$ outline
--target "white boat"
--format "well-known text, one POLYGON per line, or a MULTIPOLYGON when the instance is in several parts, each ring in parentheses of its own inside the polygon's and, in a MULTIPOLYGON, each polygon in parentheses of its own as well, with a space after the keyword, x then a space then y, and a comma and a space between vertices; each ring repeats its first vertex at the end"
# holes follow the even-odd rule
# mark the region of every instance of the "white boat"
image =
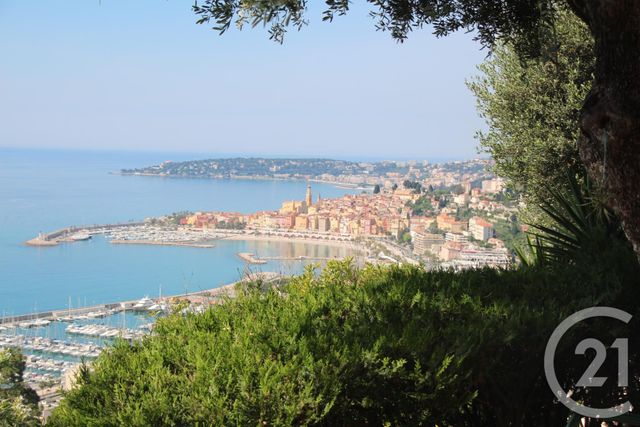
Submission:
POLYGON ((131 307, 135 310, 146 310, 146 309, 154 304, 153 300, 147 296, 145 296, 136 303, 131 307))
POLYGON ((47 326, 51 323, 49 320, 41 319, 39 319, 32 322, 32 325, 36 327, 47 326))
POLYGON ((163 312, 168 310, 168 308, 167 304, 163 303, 157 303, 152 305, 147 308, 148 311, 163 311, 163 312))
POLYGON ((78 233, 71 236, 70 239, 74 241, 83 241, 91 239, 93 237, 89 234, 85 233, 78 233))

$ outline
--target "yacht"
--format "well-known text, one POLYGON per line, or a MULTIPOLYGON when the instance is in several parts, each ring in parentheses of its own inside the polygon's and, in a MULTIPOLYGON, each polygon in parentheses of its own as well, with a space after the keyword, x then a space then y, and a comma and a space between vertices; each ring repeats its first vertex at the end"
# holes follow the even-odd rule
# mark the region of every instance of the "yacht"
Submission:
POLYGON ((131 307, 135 310, 145 310, 147 309, 154 304, 153 300, 147 296, 145 296, 136 303, 131 307))
POLYGON ((162 311, 164 312, 168 310, 168 308, 167 304, 163 303, 156 303, 147 308, 148 311, 162 311))
POLYGON ((77 233, 70 237, 72 241, 83 241, 91 239, 93 237, 89 234, 85 233, 77 233))

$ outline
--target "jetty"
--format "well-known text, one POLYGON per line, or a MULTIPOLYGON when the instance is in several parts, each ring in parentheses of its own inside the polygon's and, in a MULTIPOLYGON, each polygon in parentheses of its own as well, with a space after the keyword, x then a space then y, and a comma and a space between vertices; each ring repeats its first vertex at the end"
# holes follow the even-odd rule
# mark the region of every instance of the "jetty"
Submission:
POLYGON ((302 261, 306 260, 317 261, 327 261, 332 260, 341 259, 341 257, 327 257, 311 256, 302 255, 293 257, 279 256, 271 256, 261 257, 260 260, 279 261, 302 261))
POLYGON ((241 252, 237 254, 242 260, 250 264, 266 264, 267 262, 266 260, 260 259, 256 257, 253 253, 247 252, 241 252))
POLYGON ((241 252, 237 254, 241 259, 250 264, 265 264, 269 261, 327 261, 331 260, 340 259, 340 257, 331 257, 309 256, 304 255, 296 256, 266 256, 260 257, 252 253, 248 252, 241 252))
POLYGON ((71 242, 87 240, 91 237, 91 235, 114 229, 144 225, 144 222, 130 222, 126 223, 108 224, 81 226, 82 227, 72 226, 46 233, 41 233, 36 237, 25 242, 26 245, 33 246, 39 246, 44 247, 51 246, 55 246, 62 242, 71 242))

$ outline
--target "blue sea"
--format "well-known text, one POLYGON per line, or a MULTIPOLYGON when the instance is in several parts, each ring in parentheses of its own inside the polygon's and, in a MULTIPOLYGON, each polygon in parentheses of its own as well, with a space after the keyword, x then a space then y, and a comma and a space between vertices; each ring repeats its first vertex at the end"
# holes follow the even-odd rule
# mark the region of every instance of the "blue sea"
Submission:
MULTIPOLYGON (((123 222, 185 210, 221 210, 245 212, 278 208, 283 200, 303 199, 307 183, 300 181, 222 180, 186 179, 128 176, 113 174, 122 168, 134 168, 171 160, 204 158, 195 154, 42 150, 0 149, 0 314, 13 315, 67 307, 70 300, 73 307, 140 298, 145 295, 170 295, 215 287, 240 279, 246 266, 235 254, 244 250, 264 255, 284 254, 289 255, 348 256, 345 249, 296 243, 220 241, 212 249, 126 245, 112 245, 100 237, 88 241, 49 247, 28 247, 23 243, 39 233, 72 225, 123 222)), ((303 266, 297 261, 285 264, 271 263, 261 266, 261 270, 296 274, 303 266)), ((313 184, 313 192, 324 197, 337 197, 353 191, 329 185, 313 184)))

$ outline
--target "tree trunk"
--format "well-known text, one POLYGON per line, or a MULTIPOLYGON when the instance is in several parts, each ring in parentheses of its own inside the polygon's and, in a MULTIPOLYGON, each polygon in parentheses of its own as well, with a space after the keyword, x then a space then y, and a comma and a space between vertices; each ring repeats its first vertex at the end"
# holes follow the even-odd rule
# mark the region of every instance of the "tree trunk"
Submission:
POLYGON ((610 205, 622 220, 624 230, 640 260, 640 0, 568 0, 573 9, 588 25, 595 39, 596 63, 593 87, 582 108, 580 125, 581 135, 578 142, 580 155, 592 179, 604 188, 610 205))

